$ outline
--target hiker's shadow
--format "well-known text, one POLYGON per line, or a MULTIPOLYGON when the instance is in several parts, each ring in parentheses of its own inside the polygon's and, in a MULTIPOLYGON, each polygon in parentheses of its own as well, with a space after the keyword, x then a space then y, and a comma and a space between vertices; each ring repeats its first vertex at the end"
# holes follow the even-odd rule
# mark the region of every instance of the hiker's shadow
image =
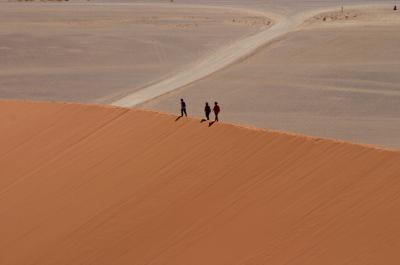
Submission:
POLYGON ((200 123, 206 122, 208 120, 204 119, 201 119, 200 123))
POLYGON ((175 120, 175 122, 179 121, 182 117, 183 116, 178 116, 175 120))
POLYGON ((217 121, 211 121, 213 122, 209 122, 209 127, 210 127, 217 121))

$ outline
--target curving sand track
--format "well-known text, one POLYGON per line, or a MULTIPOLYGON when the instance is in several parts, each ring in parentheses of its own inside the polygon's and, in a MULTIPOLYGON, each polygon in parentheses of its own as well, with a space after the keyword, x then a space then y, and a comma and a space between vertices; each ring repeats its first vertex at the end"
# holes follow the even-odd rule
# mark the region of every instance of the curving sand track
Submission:
MULTIPOLYGON (((149 86, 143 88, 133 93, 111 103, 113 106, 132 107, 172 91, 208 76, 209 75, 216 72, 249 55, 264 45, 281 36, 293 30, 302 23, 314 12, 309 12, 292 17, 286 16, 279 16, 275 14, 263 13, 262 12, 236 8, 232 10, 242 10, 245 13, 252 13, 256 15, 260 15, 264 14, 265 17, 272 17, 276 21, 275 25, 252 36, 237 41, 231 45, 222 48, 191 67, 168 78, 149 86)), ((225 8, 229 11, 233 8, 225 8)), ((317 13, 321 11, 314 11, 317 13)))
POLYGON ((207 265, 291 264, 295 265, 346 264, 358 265, 373 264, 397 265, 400 258, 398 249, 400 242, 400 153, 342 142, 239 127, 225 124, 215 124, 211 127, 194 119, 182 119, 175 122, 175 117, 165 114, 120 108, 71 104, 12 102, 2 101, 0 105, 0 129, 2 133, 0 141, 0 260, 2 265, 136 264, 207 265))
MULTIPOLYGON (((294 15, 281 15, 237 8, 225 8, 228 10, 234 10, 246 13, 254 13, 254 15, 263 15, 268 18, 272 18, 276 21, 272 27, 264 30, 252 36, 237 41, 231 45, 222 48, 205 58, 200 63, 195 64, 191 67, 168 78, 147 86, 111 103, 111 105, 125 107, 132 107, 153 99, 204 78, 240 60, 245 58, 253 53, 258 49, 266 45, 290 32, 297 30, 301 26, 315 16, 324 12, 330 12, 338 7, 320 9, 316 8, 302 12, 298 12, 294 15)), ((218 9, 223 7, 214 7, 218 9)))

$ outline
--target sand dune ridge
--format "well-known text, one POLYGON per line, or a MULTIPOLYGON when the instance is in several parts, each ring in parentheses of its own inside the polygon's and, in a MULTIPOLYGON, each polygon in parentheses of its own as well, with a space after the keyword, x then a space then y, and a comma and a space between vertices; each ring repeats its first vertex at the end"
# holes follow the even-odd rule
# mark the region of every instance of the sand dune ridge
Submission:
POLYGON ((0 259, 2 264, 59 264, 243 264, 377 264, 384 259, 386 264, 397 264, 400 225, 400 199, 399 195, 400 153, 342 142, 260 130, 253 130, 220 123, 211 126, 196 119, 175 119, 173 115, 123 108, 69 104, 2 101, 0 105, 1 116, 0 161, 0 259))

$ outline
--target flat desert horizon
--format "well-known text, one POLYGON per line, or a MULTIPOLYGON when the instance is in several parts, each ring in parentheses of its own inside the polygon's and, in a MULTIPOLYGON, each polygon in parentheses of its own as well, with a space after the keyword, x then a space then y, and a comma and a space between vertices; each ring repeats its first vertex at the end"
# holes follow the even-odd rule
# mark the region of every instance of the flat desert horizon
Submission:
POLYGON ((238 0, 110 1, 106 0, 34 1, 0 1, 0 265, 129 265, 319 265, 323 264, 346 265, 398 265, 400 261, 400 98, 400 10, 395 10, 396 1, 328 0, 238 0), (219 121, 205 119, 204 104, 216 102, 220 105, 219 121), (181 115, 180 98, 185 100, 188 117, 181 115))

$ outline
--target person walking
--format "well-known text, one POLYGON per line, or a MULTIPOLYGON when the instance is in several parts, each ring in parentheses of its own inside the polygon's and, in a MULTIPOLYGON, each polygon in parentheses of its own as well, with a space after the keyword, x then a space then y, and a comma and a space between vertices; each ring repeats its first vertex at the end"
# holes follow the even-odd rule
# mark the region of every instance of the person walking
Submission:
POLYGON ((216 103, 215 101, 213 111, 214 111, 215 117, 215 121, 219 121, 218 116, 220 112, 220 108, 217 101, 216 103))
POLYGON ((183 117, 185 115, 187 118, 186 104, 184 100, 182 98, 181 100, 181 117, 183 117))
POLYGON ((206 119, 208 120, 210 119, 209 117, 211 112, 211 108, 208 103, 207 101, 205 104, 204 112, 205 112, 206 119))

